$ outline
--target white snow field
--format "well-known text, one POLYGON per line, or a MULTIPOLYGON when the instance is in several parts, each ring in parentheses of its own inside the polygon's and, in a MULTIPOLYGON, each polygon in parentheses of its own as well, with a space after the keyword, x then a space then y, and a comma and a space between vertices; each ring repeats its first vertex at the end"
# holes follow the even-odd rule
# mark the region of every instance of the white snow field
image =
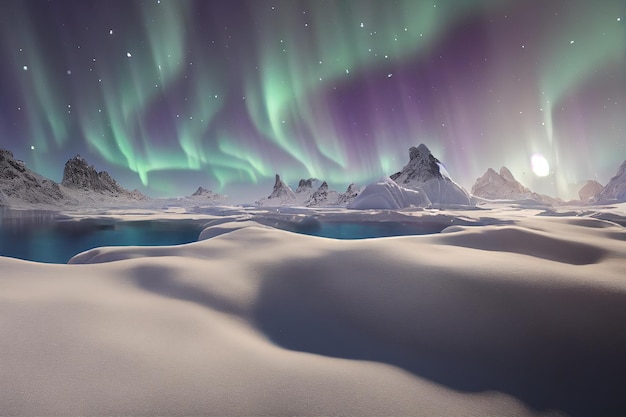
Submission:
POLYGON ((327 211, 334 217, 401 216, 407 219, 448 216, 452 226, 437 234, 357 240, 337 240, 296 234, 259 224, 263 211, 214 219, 198 242, 180 246, 99 248, 75 256, 69 265, 50 265, 0 257, 0 415, 109 415, 438 416, 626 415, 626 229, 626 204, 600 208, 587 207, 548 211, 495 205, 474 210, 385 212, 327 211), (472 220, 491 218, 489 225, 468 225, 472 220))

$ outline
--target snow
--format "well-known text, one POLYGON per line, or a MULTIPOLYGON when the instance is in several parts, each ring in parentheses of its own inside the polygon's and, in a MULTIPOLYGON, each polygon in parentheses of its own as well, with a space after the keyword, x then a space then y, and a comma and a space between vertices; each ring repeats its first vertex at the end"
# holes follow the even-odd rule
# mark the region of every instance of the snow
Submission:
POLYGON ((369 185, 350 203, 348 207, 354 209, 384 209, 391 210, 412 207, 422 207, 429 206, 431 203, 427 196, 422 192, 401 187, 389 178, 384 178, 379 181, 369 185))
POLYGON ((624 161, 618 170, 615 176, 611 178, 607 184, 597 196, 597 200, 600 202, 626 202, 626 161, 624 161))
POLYGON ((552 204, 559 203, 559 200, 548 196, 539 194, 532 191, 516 180, 508 168, 502 166, 497 174, 493 169, 489 168, 483 176, 477 179, 472 188, 471 192, 475 199, 514 201, 520 202, 522 204, 552 204))
POLYGON ((294 193, 292 188, 281 180, 278 174, 276 177, 276 181, 271 194, 267 197, 260 199, 254 204, 259 207, 327 207, 346 206, 358 195, 359 191, 355 184, 350 184, 344 194, 330 189, 327 182, 312 178, 300 180, 294 193))
POLYGON ((594 180, 589 180, 584 183, 584 185, 579 189, 578 193, 579 199, 584 202, 589 201, 593 199, 601 192, 604 187, 598 182, 594 180))
MULTIPOLYGON (((180 246, 99 248, 76 256, 70 265, 47 265, 0 257, 0 382, 0 414, 15 415, 420 415, 625 415, 626 405, 623 396, 626 307, 626 229, 626 203, 604 207, 574 206, 553 211, 532 208, 522 210, 493 203, 489 207, 471 210, 432 210, 368 211, 337 209, 232 209, 221 215, 206 215, 207 226, 198 242, 180 246), (303 218, 310 216, 345 220, 388 219, 450 221, 451 227, 441 234, 346 241, 293 234, 261 223, 276 216, 303 218)), ((165 216, 118 212, 118 218, 165 216)))
POLYGON ((419 191, 426 196, 431 203, 439 205, 472 205, 470 195, 459 185, 452 180, 445 169, 442 170, 443 166, 439 160, 434 157, 426 145, 421 144, 417 147, 411 147, 409 150, 409 161, 401 170, 389 177, 402 187, 419 191))

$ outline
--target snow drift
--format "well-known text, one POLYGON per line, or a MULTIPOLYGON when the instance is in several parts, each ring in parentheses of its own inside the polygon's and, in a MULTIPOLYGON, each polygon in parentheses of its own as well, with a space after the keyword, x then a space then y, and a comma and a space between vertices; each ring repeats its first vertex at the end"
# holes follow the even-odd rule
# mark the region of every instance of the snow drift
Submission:
POLYGON ((84 265, 45 265, 0 257, 0 370, 0 414, 19 415, 435 415, 626 415, 624 388, 626 337, 623 328, 626 317, 626 231, 615 223, 591 218, 503 216, 501 226, 452 227, 438 235, 346 241, 298 235, 246 222, 217 222, 202 233, 209 239, 176 247, 99 248, 73 258, 84 265))
POLYGON ((368 185, 348 206, 348 208, 355 209, 384 209, 391 210, 412 207, 424 207, 432 204, 425 193, 421 191, 411 190, 400 186, 390 179, 384 178, 378 182, 368 185))

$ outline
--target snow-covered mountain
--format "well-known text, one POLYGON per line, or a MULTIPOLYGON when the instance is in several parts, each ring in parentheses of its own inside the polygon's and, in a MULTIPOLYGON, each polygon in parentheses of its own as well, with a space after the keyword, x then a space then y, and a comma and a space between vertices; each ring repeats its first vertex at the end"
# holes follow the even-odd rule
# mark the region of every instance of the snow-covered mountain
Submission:
POLYGON ((188 198, 204 202, 209 202, 213 204, 216 204, 224 201, 227 196, 217 193, 216 193, 211 190, 206 189, 202 187, 200 187, 188 198))
POLYGON ((345 192, 340 194, 337 199, 336 206, 347 206, 354 201, 355 198, 360 194, 361 190, 352 182, 347 188, 345 192))
POLYGON ((604 187, 598 182, 594 180, 587 180, 578 192, 579 199, 584 202, 592 200, 602 191, 604 187))
POLYGON ((398 172, 389 177, 401 187, 420 191, 425 194, 429 201, 434 204, 471 205, 471 199, 469 194, 461 186, 457 184, 446 174, 442 173, 440 161, 434 157, 426 145, 421 144, 417 147, 411 147, 409 150, 409 162, 398 172))
POLYGON ((476 180, 471 190, 472 195, 483 198, 493 200, 505 199, 512 200, 520 200, 532 198, 533 192, 518 182, 508 168, 501 167, 499 173, 495 172, 492 168, 489 168, 484 175, 476 180))
POLYGON ((308 179, 300 179, 298 186, 295 192, 296 194, 301 193, 307 193, 312 194, 321 184, 323 182, 315 178, 310 178, 308 179))
POLYGON ((561 201, 552 197, 536 193, 532 191, 518 182, 508 168, 501 167, 499 173, 490 168, 486 172, 482 177, 478 178, 472 187, 471 193, 476 197, 491 200, 507 200, 520 201, 531 200, 545 204, 551 204, 561 201))
POLYGON ((126 196, 130 197, 131 192, 125 189, 121 186, 105 171, 97 172, 94 166, 89 165, 86 160, 79 155, 77 155, 66 162, 63 174, 61 185, 70 189, 94 192, 102 194, 106 194, 118 196, 126 196))
POLYGON ((326 181, 324 181, 305 203, 304 205, 308 207, 316 207, 323 206, 336 205, 339 195, 336 191, 330 190, 326 181))
POLYGON ((68 160, 65 165, 61 185, 61 189, 68 195, 78 201, 78 205, 87 206, 98 205, 104 207, 112 207, 120 205, 130 205, 139 200, 147 200, 149 199, 138 190, 130 191, 118 184, 116 180, 112 178, 108 172, 104 171, 99 172, 83 158, 79 155, 68 160))
POLYGON ((370 184, 350 203, 348 204, 348 208, 355 209, 384 209, 391 210, 412 207, 423 207, 432 205, 426 194, 421 190, 414 190, 399 186, 396 182, 388 178, 385 178, 375 183, 370 184))
POLYGON ((12 152, 0 148, 0 206, 21 207, 34 205, 43 206, 60 206, 77 202, 64 193, 57 183, 34 172, 27 168, 23 162, 15 159, 12 152))
POLYGON ((264 206, 276 207, 278 206, 293 205, 296 198, 296 196, 292 189, 287 184, 283 182, 278 174, 276 174, 275 179, 275 183, 272 191, 270 195, 257 201, 255 205, 264 206))
POLYGON ((626 202, 626 159, 619 168, 615 176, 614 175, 597 196, 596 200, 599 202, 626 202))
POLYGON ((357 196, 358 192, 357 187, 352 183, 344 194, 330 189, 327 181, 321 181, 315 178, 301 179, 299 182, 295 192, 285 183, 281 180, 279 175, 276 175, 276 180, 271 194, 267 197, 257 201, 255 205, 264 206, 319 207, 345 206, 357 196))
POLYGON ((67 161, 64 168, 62 184, 59 184, 28 169, 22 161, 16 160, 11 152, 7 150, 0 150, 0 205, 17 208, 44 208, 48 209, 69 208, 81 206, 90 207, 113 207, 121 204, 128 205, 139 200, 149 199, 137 190, 129 191, 120 186, 106 171, 98 172, 79 155, 67 161))

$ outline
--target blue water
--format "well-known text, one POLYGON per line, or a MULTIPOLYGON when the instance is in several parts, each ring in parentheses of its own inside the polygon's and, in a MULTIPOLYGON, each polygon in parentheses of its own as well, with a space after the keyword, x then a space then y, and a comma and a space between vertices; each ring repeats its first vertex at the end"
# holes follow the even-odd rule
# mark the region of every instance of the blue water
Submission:
MULTIPOLYGON (((46 263, 67 263, 74 255, 93 248, 107 246, 158 246, 184 244, 196 241, 207 220, 165 220, 123 221, 106 218, 73 219, 60 217, 56 213, 43 211, 18 211, 0 210, 0 256, 4 256, 46 263)), ((271 219, 259 217, 258 221, 277 228, 303 234, 338 239, 359 239, 437 233, 450 224, 426 223, 415 221, 408 222, 392 221, 365 221, 361 222, 323 221, 313 218, 295 221, 282 217, 271 219)))
POLYGON ((155 246, 183 244, 196 241, 206 221, 192 220, 119 221, 110 219, 85 219, 81 220, 59 219, 56 214, 48 212, 31 212, 17 213, 13 212, 0 217, 0 256, 5 256, 46 263, 65 263, 76 254, 93 248, 105 246, 155 246))

